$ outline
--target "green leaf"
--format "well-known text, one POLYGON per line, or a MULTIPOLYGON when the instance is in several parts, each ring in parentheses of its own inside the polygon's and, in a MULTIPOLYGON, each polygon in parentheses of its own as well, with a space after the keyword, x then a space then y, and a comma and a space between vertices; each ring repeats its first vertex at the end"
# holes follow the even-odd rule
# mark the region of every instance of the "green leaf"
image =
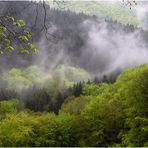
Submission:
MULTIPOLYGON (((25 26, 25 22, 23 20, 19 20, 16 22, 16 26, 21 27, 25 26)), ((14 22, 14 24, 15 24, 15 23, 14 22)))
POLYGON ((31 49, 36 47, 33 45, 35 44, 30 43, 28 43, 28 45, 31 49))
POLYGON ((29 48, 31 48, 31 49, 34 53, 38 53, 38 49, 36 48, 34 44, 28 43, 29 48))
POLYGON ((0 51, 0 55, 3 55, 5 53, 2 51, 0 51))
POLYGON ((10 21, 14 22, 14 17, 10 16, 6 16, 5 20, 7 21, 12 20, 10 21))
POLYGON ((11 46, 10 45, 10 40, 9 39, 5 39, 6 48, 7 47, 11 46))
POLYGON ((23 41, 29 41, 27 37, 28 36, 22 35, 24 36, 20 36, 19 39, 21 39, 23 41))
POLYGON ((27 30, 24 30, 24 34, 25 33, 28 35, 32 34, 27 30))
POLYGON ((6 50, 10 52, 14 50, 15 49, 11 46, 7 46, 9 47, 6 47, 6 50))
POLYGON ((0 26, 0 32, 6 32, 7 30, 7 28, 2 26, 0 26))
POLYGON ((37 48, 33 48, 32 50, 34 53, 38 53, 38 49, 37 48))
POLYGON ((29 54, 29 51, 26 49, 21 49, 20 51, 21 53, 25 53, 29 54))

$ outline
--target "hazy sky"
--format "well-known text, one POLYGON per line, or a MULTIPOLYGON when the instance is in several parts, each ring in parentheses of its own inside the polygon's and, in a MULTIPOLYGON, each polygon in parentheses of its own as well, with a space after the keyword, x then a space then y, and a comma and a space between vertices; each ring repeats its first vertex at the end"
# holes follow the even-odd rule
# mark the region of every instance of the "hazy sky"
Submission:
POLYGON ((147 30, 148 28, 148 2, 145 2, 147 3, 137 5, 135 9, 136 11, 136 16, 140 24, 140 28, 141 27, 145 30, 147 30))

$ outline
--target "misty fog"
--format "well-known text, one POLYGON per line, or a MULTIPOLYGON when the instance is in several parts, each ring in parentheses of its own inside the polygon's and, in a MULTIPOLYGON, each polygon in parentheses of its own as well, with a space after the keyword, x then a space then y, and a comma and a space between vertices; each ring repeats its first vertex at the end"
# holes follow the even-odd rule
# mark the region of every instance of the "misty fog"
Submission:
POLYGON ((119 7, 117 1, 113 0, 108 5, 104 5, 109 1, 105 0, 103 5, 98 1, 92 1, 87 3, 78 1, 74 2, 74 7, 84 7, 78 10, 94 11, 92 14, 72 9, 64 9, 52 6, 52 8, 49 1, 40 0, 42 1, 0 1, 0 147, 101 147, 148 147, 148 107, 148 10, 148 3, 143 2, 133 6, 123 5, 126 0, 121 2, 119 7), (92 4, 91 9, 88 4, 92 4), (111 8, 111 4, 116 6, 111 8))
MULTIPOLYGON (((39 4, 38 9, 38 16, 36 13, 36 2, 25 2, 1 2, 0 8, 1 14, 11 14, 18 18, 24 19, 27 24, 28 28, 32 31, 34 39, 35 44, 39 49, 39 55, 21 55, 17 53, 10 53, 13 55, 8 54, 0 58, 1 70, 9 69, 13 67, 25 67, 33 65, 36 65, 47 68, 53 68, 60 64, 83 68, 90 73, 93 77, 96 76, 100 78, 104 75, 110 75, 121 71, 126 68, 136 66, 141 64, 148 63, 148 45, 147 43, 148 33, 140 28, 137 28, 130 25, 125 26, 117 22, 110 20, 103 19, 96 16, 88 16, 82 13, 78 14, 74 13, 74 12, 58 10, 51 8, 47 5, 46 6, 47 15, 46 24, 48 28, 47 32, 48 40, 45 35, 45 31, 40 32, 39 30, 43 27, 44 11, 41 3, 39 4), (35 23, 35 19, 37 16, 36 25, 35 23)), ((140 6, 136 8, 138 20, 142 22, 145 19, 142 11, 147 12, 147 6, 144 7, 140 6)), ((141 25, 141 27, 146 27, 146 25, 144 26, 141 25)))

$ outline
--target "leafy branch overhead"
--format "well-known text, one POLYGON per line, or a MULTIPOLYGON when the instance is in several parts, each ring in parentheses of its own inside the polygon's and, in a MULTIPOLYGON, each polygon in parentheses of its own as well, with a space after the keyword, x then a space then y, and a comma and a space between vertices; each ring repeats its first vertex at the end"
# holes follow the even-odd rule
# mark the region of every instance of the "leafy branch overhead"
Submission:
POLYGON ((28 53, 26 54, 33 53, 37 53, 38 51, 38 50, 33 43, 33 41, 31 33, 27 28, 26 30, 25 22, 22 20, 16 20, 14 17, 10 16, 2 16, 4 17, 0 17, 0 55, 2 55, 8 52, 11 52, 16 50, 20 52, 21 53, 28 53))

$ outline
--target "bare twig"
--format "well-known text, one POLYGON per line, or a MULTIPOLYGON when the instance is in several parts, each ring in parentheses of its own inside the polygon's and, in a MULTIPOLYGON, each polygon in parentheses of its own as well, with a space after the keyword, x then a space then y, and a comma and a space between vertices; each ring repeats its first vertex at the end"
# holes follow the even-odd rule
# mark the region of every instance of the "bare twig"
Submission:
POLYGON ((126 5, 130 7, 131 10, 132 6, 137 5, 137 4, 136 0, 122 0, 126 5))

